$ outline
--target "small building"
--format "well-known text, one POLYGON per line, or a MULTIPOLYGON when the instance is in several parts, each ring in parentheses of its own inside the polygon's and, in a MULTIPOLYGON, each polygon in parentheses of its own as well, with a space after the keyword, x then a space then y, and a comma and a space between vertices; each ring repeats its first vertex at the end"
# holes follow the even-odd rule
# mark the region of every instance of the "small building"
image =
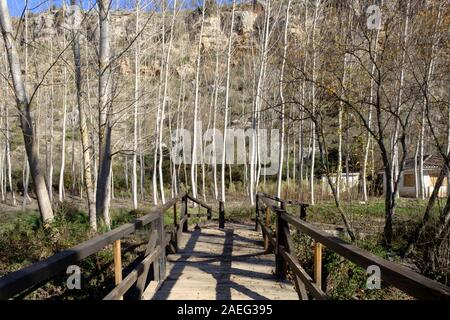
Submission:
MULTIPOLYGON (((410 158, 405 161, 404 169, 399 182, 399 196, 404 197, 416 197, 416 187, 420 189, 420 180, 419 175, 416 180, 415 169, 415 158, 410 158)), ((440 156, 432 155, 425 155, 423 159, 424 173, 424 185, 425 197, 429 197, 432 193, 444 161, 440 156)), ((447 177, 445 177, 439 192, 439 197, 446 197, 448 184, 447 177)), ((381 170, 380 172, 383 176, 383 191, 385 191, 386 181, 384 174, 381 170)), ((419 169, 419 163, 417 163, 417 172, 419 169)))
MULTIPOLYGON (((343 172, 340 177, 340 191, 342 192, 346 192, 347 190, 351 190, 355 188, 358 188, 359 184, 360 174, 359 172, 351 172, 347 173, 343 172)), ((324 174, 321 178, 321 182, 322 194, 327 195, 331 195, 332 191, 327 179, 327 178, 324 174)), ((336 185, 337 178, 337 174, 333 172, 333 174, 329 175, 334 185, 336 185)))

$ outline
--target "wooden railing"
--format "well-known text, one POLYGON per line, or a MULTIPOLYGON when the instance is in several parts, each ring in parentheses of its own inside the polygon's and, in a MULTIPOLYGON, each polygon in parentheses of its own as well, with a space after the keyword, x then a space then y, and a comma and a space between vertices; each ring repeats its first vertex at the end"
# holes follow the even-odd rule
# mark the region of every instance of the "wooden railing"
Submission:
POLYGON ((256 195, 256 224, 260 226, 264 237, 266 250, 273 250, 276 258, 276 276, 281 279, 285 278, 289 266, 294 276, 294 283, 299 297, 306 300, 309 294, 316 299, 329 299, 322 289, 321 277, 322 273, 322 250, 323 246, 365 269, 369 266, 378 266, 380 270, 381 280, 401 290, 411 296, 420 299, 450 299, 450 288, 438 282, 425 277, 407 268, 392 262, 385 260, 314 227, 301 219, 286 212, 286 205, 290 204, 304 206, 306 210, 306 205, 285 200, 261 193, 256 195), (314 239, 314 279, 305 271, 298 261, 291 235, 290 226, 314 239), (271 213, 275 214, 275 233, 270 229, 271 213), (260 218, 262 213, 266 213, 264 219, 260 218))
POLYGON ((0 299, 6 299, 13 298, 24 291, 37 288, 53 278, 65 272, 68 266, 73 265, 111 245, 114 257, 114 274, 116 286, 104 299, 109 300, 120 300, 133 286, 134 290, 133 298, 141 299, 146 285, 150 267, 153 266, 152 280, 162 283, 166 275, 166 248, 173 252, 177 252, 181 233, 188 230, 188 219, 190 215, 188 211, 188 199, 208 210, 206 215, 195 215, 199 217, 206 216, 209 221, 213 213, 211 207, 185 193, 172 198, 163 205, 154 209, 148 214, 138 218, 133 221, 54 255, 44 260, 0 278, 0 299), (148 241, 143 260, 122 280, 122 261, 121 239, 148 225, 150 227, 148 241), (167 210, 173 207, 173 224, 164 226, 164 216, 167 210), (177 213, 177 203, 181 204, 181 214, 179 220, 177 213))

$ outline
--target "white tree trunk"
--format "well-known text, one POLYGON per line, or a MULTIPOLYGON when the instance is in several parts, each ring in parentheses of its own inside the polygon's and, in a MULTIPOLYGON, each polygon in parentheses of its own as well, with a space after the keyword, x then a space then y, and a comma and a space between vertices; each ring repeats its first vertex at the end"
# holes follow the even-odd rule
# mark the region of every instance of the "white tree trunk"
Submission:
MULTIPOLYGON (((84 93, 82 86, 81 59, 79 37, 78 33, 74 33, 73 36, 72 48, 74 59, 75 70, 76 100, 78 111, 78 120, 80 135, 82 154, 83 177, 85 186, 88 205, 89 217, 90 228, 97 231, 97 219, 95 197, 95 185, 93 184, 93 171, 91 165, 91 148, 85 110, 83 107, 84 93)), ((87 92, 87 100, 89 104, 89 85, 88 87, 89 79, 88 72, 86 72, 87 92)), ((75 171, 72 167, 72 178, 75 182, 75 171)), ((72 5, 76 5, 76 0, 71 0, 72 5)), ((75 163, 73 156, 72 163, 75 163)), ((76 126, 72 123, 73 128, 76 126)), ((72 147, 74 151, 74 143, 72 147)), ((75 190, 71 191, 74 193, 75 190)), ((96 172, 95 167, 94 172, 96 172)))
MULTIPOLYGON (((281 129, 280 142, 278 162, 277 185, 277 197, 281 198, 282 173, 283 171, 284 142, 285 138, 285 109, 284 86, 283 82, 284 80, 284 73, 287 56, 288 38, 289 16, 289 12, 291 4, 291 0, 288 0, 286 9, 284 33, 283 50, 280 75, 279 82, 279 89, 281 109, 280 112, 280 125, 281 129)), ((288 175, 286 179, 289 179, 288 175)), ((289 147, 288 150, 289 153, 289 147)))
POLYGON ((98 0, 100 32, 98 63, 99 63, 98 105, 99 113, 99 139, 98 144, 99 148, 98 153, 99 165, 97 183, 96 201, 97 213, 101 215, 108 229, 110 228, 110 219, 109 210, 111 193, 111 137, 112 125, 111 118, 112 114, 111 97, 111 77, 110 54, 110 45, 111 41, 110 28, 109 0, 98 0))
MULTIPOLYGON (((314 16, 312 30, 312 87, 311 91, 312 101, 312 114, 315 115, 316 109, 316 72, 316 64, 317 60, 316 47, 316 31, 317 21, 319 17, 319 11, 321 3, 321 0, 316 0, 315 3, 314 16)), ((313 121, 311 121, 311 136, 312 142, 311 155, 310 178, 310 201, 311 205, 315 204, 314 179, 315 164, 316 144, 316 129, 315 125, 313 121)))
MULTIPOLYGON (((140 66, 140 42, 138 37, 135 41, 135 72, 134 95, 134 117, 133 122, 134 126, 133 137, 134 137, 133 144, 132 171, 132 177, 131 181, 132 191, 132 201, 133 209, 138 209, 137 170, 138 132, 138 114, 139 100, 140 66)), ((135 34, 137 35, 139 31, 139 4, 140 0, 136 0, 136 17, 135 34)))
POLYGON ((31 107, 26 92, 25 86, 22 80, 19 56, 16 49, 16 45, 14 40, 11 20, 6 0, 0 0, 0 24, 6 50, 17 103, 19 114, 20 122, 30 166, 31 173, 34 183, 35 192, 37 196, 40 213, 44 222, 49 222, 53 220, 53 212, 48 192, 46 188, 45 180, 40 167, 38 153, 35 138, 35 133, 33 129, 33 124, 31 114, 31 107))
MULTIPOLYGON (((198 119, 199 97, 200 68, 201 66, 201 53, 203 33, 204 22, 205 16, 205 10, 206 0, 203 0, 202 9, 202 13, 200 29, 198 44, 197 53, 197 59, 195 81, 195 95, 194 106, 193 127, 194 125, 192 157, 191 158, 192 162, 191 167, 191 180, 192 194, 195 199, 197 196, 197 177, 196 179, 197 171, 196 169, 197 165, 197 153, 201 154, 201 149, 198 153, 197 151, 198 145, 197 147, 198 132, 197 123, 198 119)), ((200 150, 201 148, 201 143, 200 145, 200 150)))
MULTIPOLYGON (((230 82, 231 66, 231 54, 233 42, 233 33, 235 14, 236 0, 233 0, 232 6, 232 10, 230 30, 228 41, 227 58, 226 84, 225 93, 225 101, 224 120, 224 124, 223 143, 222 148, 221 171, 221 197, 223 202, 227 201, 226 200, 225 193, 225 177, 226 155, 226 147, 227 127, 228 123, 229 101, 230 82)), ((231 178, 230 183, 231 185, 231 178)))
MULTIPOLYGON (((67 69, 64 64, 63 71, 63 108, 62 131, 61 154, 61 161, 59 181, 58 198, 59 202, 62 202, 64 198, 64 181, 65 159, 66 133, 66 125, 67 103, 67 69)), ((63 44, 64 48, 66 46, 65 41, 65 33, 62 39, 64 39, 63 44)))

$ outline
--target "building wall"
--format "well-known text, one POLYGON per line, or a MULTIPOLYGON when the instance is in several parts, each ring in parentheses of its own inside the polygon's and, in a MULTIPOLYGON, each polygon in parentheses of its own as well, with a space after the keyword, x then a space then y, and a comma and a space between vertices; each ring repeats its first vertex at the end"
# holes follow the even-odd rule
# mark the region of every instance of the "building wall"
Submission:
MULTIPOLYGON (((342 175, 340 181, 340 188, 341 192, 346 191, 348 191, 347 190, 349 186, 349 189, 356 188, 358 187, 360 174, 358 173, 349 173, 348 182, 349 180, 348 187, 347 185, 347 177, 345 173, 342 173, 342 175)), ((331 188, 328 183, 326 176, 322 176, 321 182, 322 192, 324 194, 332 194, 332 192, 331 188)), ((335 185, 337 177, 336 175, 331 175, 331 179, 335 185)))
MULTIPOLYGON (((404 174, 412 174, 415 182, 414 171, 408 170, 400 176, 399 189, 399 195, 403 197, 416 197, 416 186, 404 186, 404 174)), ((432 176, 435 176, 439 174, 439 171, 433 170, 435 171, 427 170, 424 173, 425 197, 429 197, 433 192, 434 188, 432 180, 432 176)), ((440 189, 439 193, 439 197, 447 197, 447 183, 445 180, 440 189)), ((385 193, 386 187, 386 180, 383 174, 383 187, 385 193)))

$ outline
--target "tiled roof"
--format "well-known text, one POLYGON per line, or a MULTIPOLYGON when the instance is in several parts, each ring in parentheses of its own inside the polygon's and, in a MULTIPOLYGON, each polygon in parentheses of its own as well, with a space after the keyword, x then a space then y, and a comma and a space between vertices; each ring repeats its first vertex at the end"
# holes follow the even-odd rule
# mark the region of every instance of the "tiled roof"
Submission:
MULTIPOLYGON (((424 155, 423 159, 424 163, 424 168, 427 169, 436 169, 440 168, 443 164, 443 160, 441 156, 433 155, 424 155)), ((414 163, 415 159, 414 158, 410 158, 405 161, 404 170, 413 169, 414 169, 414 163)))

